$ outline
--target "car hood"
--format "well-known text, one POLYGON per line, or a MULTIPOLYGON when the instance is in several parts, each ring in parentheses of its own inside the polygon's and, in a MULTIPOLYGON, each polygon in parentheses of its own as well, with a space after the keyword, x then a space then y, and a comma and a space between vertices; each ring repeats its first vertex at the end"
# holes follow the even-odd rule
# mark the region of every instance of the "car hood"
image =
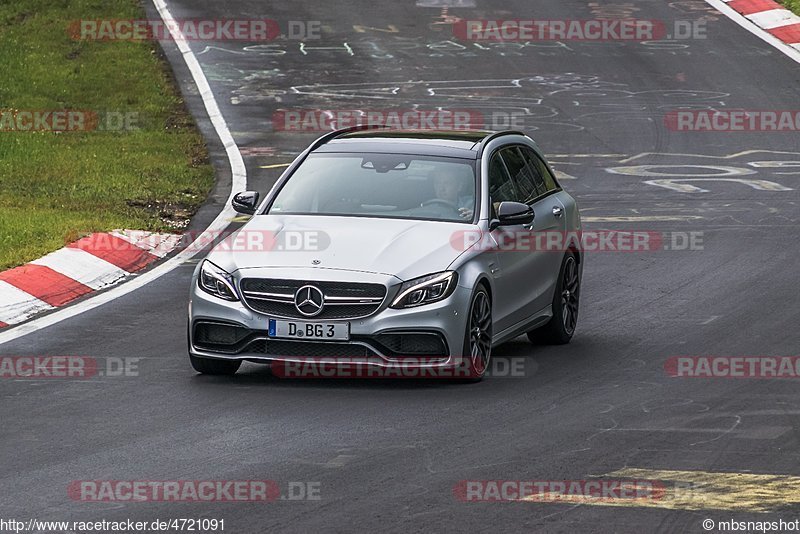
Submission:
POLYGON ((207 258, 228 272, 256 268, 289 268, 310 267, 385 274, 407 280, 446 269, 464 251, 455 245, 454 237, 466 231, 477 231, 477 226, 449 222, 349 217, 286 215, 260 215, 254 217, 243 227, 213 249, 207 258))

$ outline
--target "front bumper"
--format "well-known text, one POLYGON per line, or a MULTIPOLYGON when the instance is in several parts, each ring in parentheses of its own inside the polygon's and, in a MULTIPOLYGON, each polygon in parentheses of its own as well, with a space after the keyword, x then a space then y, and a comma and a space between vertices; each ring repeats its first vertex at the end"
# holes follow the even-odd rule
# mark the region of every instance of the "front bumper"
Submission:
MULTIPOLYGON (((193 277, 189 310, 189 351, 192 355, 210 358, 259 362, 345 362, 349 364, 385 367, 403 366, 416 367, 454 367, 463 362, 462 353, 471 290, 460 286, 446 300, 414 308, 394 309, 387 307, 397 293, 400 283, 393 277, 357 273, 358 279, 352 282, 377 282, 387 286, 387 294, 377 311, 366 317, 349 320, 327 320, 302 319, 303 322, 350 322, 350 340, 345 342, 313 341, 268 338, 268 323, 271 318, 299 321, 298 319, 270 316, 249 308, 240 301, 232 302, 221 300, 199 289, 193 277), (431 347, 439 339, 438 349, 425 353, 408 353, 403 350, 409 340, 416 342, 423 339, 431 347), (206 324, 218 325, 219 336, 230 337, 225 345, 210 343, 204 330, 206 324)), ((347 272, 301 272, 290 277, 306 280, 323 278, 347 281, 347 272)), ((262 273, 258 276, 280 278, 277 272, 262 273)))

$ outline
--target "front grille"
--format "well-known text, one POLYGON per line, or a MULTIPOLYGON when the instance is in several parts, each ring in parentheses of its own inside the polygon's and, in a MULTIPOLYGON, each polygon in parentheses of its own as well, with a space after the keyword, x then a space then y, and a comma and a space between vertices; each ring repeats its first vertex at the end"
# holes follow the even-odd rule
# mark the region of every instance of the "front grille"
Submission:
POLYGON ((381 284, 300 280, 268 279, 245 278, 240 283, 243 299, 247 306, 256 311, 273 316, 308 320, 349 319, 367 316, 377 311, 386 294, 386 288, 381 284), (305 316, 298 311, 294 304, 294 296, 298 289, 306 285, 313 285, 321 290, 326 299, 322 311, 313 317, 305 316))
POLYGON ((246 348, 246 352, 278 357, 349 359, 356 358, 366 358, 378 355, 363 345, 344 343, 293 342, 289 341, 259 339, 250 343, 246 348))
POLYGON ((367 316, 377 310, 380 305, 365 305, 361 306, 357 305, 343 306, 326 306, 321 313, 313 317, 308 317, 304 316, 298 312, 294 304, 289 304, 266 301, 261 301, 246 299, 249 306, 256 311, 272 316, 308 320, 319 320, 323 319, 336 320, 349 319, 367 316))

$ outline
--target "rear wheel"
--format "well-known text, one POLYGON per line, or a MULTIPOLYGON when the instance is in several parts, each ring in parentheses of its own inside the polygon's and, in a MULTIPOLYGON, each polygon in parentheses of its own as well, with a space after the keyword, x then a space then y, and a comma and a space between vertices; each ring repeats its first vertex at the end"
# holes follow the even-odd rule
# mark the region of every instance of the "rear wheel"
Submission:
POLYGON ((483 378, 488 367, 491 356, 492 324, 491 303, 487 290, 480 285, 473 295, 470 306, 469 311, 463 351, 465 362, 467 366, 468 380, 477 382, 483 378))
POLYGON ((213 375, 232 375, 236 373, 241 364, 241 360, 225 360, 200 357, 189 354, 192 367, 198 372, 202 374, 213 375))
POLYGON ((580 279, 577 259, 574 253, 569 250, 563 259, 552 303, 553 316, 546 325, 527 334, 530 341, 534 343, 566 344, 570 341, 574 333, 577 323, 580 293, 580 279))

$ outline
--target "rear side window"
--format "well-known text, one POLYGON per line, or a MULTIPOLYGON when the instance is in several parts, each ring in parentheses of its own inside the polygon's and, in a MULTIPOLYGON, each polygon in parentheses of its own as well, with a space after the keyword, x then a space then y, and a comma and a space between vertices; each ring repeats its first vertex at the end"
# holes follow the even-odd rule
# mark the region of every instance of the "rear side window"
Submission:
POLYGON ((520 150, 525 158, 529 165, 535 168, 539 177, 543 181, 545 192, 549 192, 560 188, 544 162, 534 151, 527 147, 520 147, 520 150))

